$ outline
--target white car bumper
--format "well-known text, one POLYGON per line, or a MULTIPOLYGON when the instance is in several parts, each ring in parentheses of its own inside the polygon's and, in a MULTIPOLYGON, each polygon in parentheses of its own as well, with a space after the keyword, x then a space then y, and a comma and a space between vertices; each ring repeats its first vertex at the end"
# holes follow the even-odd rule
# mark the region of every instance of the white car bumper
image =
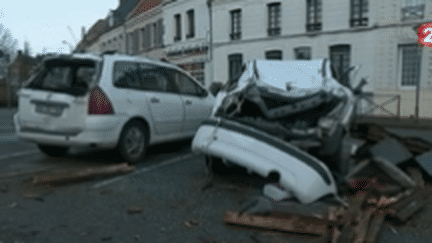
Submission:
POLYGON ((337 190, 333 177, 329 170, 322 162, 292 145, 258 130, 235 122, 224 120, 219 121, 212 119, 204 122, 197 131, 192 143, 192 150, 198 153, 202 153, 226 159, 230 162, 246 168, 266 178, 271 172, 275 172, 279 174, 280 178, 279 184, 289 191, 303 203, 309 203, 329 194, 336 194, 337 190))
POLYGON ((21 125, 19 119, 19 114, 14 114, 14 122, 16 133, 21 140, 42 144, 61 146, 95 146, 99 148, 114 148, 117 144, 120 133, 123 125, 127 120, 127 116, 118 116, 96 115, 92 117, 88 117, 86 120, 84 129, 78 132, 70 131, 50 131, 46 129, 36 129, 34 128, 30 129, 21 125))

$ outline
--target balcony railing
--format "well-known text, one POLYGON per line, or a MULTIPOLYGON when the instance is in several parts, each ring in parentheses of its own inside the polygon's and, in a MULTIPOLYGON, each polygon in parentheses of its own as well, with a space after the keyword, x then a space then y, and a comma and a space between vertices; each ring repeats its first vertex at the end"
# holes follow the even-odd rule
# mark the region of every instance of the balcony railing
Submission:
POLYGON ((266 31, 268 32, 268 36, 277 36, 281 34, 281 28, 277 27, 278 28, 270 28, 266 31))
POLYGON ((237 40, 241 39, 241 32, 236 32, 238 33, 231 33, 230 35, 230 39, 233 40, 237 40))
POLYGON ((320 31, 322 28, 322 23, 311 23, 306 25, 306 29, 308 32, 315 31, 320 31))

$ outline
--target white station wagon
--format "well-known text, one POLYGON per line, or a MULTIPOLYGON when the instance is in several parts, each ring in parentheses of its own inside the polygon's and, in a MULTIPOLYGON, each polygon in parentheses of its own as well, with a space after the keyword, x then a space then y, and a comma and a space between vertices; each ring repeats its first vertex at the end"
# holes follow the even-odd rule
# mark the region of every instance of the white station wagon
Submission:
POLYGON ((18 111, 14 117, 15 128, 20 139, 37 143, 41 151, 50 156, 63 156, 71 146, 87 146, 106 149, 116 148, 123 159, 131 163, 139 161, 144 155, 148 145, 186 138, 193 137, 201 122, 210 115, 214 104, 214 97, 198 82, 191 76, 175 65, 145 58, 114 54, 93 55, 87 54, 75 54, 73 55, 60 55, 45 60, 40 68, 19 92, 18 111))

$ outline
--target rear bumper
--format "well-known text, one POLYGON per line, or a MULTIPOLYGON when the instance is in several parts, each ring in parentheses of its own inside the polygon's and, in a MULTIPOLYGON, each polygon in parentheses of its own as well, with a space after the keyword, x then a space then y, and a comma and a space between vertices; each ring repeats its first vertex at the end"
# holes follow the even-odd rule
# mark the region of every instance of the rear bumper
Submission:
POLYGON ((19 120, 19 115, 18 113, 14 115, 14 122, 16 133, 21 140, 42 144, 61 146, 90 146, 94 145, 100 148, 112 148, 116 147, 121 130, 127 120, 127 116, 117 116, 97 115, 86 118, 84 130, 78 132, 74 131, 51 131, 44 129, 39 129, 22 127, 19 120))
POLYGON ((281 140, 268 135, 258 130, 235 122, 224 120, 218 123, 214 120, 207 120, 201 125, 192 142, 192 150, 198 153, 202 153, 226 159, 230 162, 239 165, 266 178, 272 172, 276 172, 280 175, 280 179, 279 183, 287 190, 291 192, 303 203, 310 203, 326 195, 332 194, 336 194, 336 186, 333 178, 329 170, 322 162, 292 145, 281 140))

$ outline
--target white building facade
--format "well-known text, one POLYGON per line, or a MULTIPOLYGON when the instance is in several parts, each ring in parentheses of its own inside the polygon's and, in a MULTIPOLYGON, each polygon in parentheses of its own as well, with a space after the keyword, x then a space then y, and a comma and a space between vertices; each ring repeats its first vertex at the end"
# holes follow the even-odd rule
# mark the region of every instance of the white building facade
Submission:
POLYGON ((209 53, 209 11, 205 0, 178 0, 168 2, 163 6, 164 10, 165 34, 164 33, 165 53, 166 59, 170 62, 178 65, 189 72, 199 81, 207 87, 211 84, 209 73, 211 72, 208 55, 209 53))
MULTIPOLYGON (((417 43, 417 35, 413 28, 418 24, 432 21, 432 1, 426 0, 292 0, 215 0, 213 4, 214 75, 209 80, 224 82, 235 77, 245 62, 254 59, 307 59, 330 58, 337 73, 344 73, 351 65, 360 65, 360 69, 346 77, 344 81, 356 85, 362 77, 366 77, 369 84, 364 89, 378 95, 400 95, 402 99, 400 111, 402 116, 414 115, 415 88, 418 81, 421 85, 420 116, 432 118, 432 110, 427 108, 432 102, 432 48, 420 48, 417 43)), ((388 98, 374 98, 378 104, 388 98)), ((392 111, 396 113, 396 106, 394 102, 392 111)))

